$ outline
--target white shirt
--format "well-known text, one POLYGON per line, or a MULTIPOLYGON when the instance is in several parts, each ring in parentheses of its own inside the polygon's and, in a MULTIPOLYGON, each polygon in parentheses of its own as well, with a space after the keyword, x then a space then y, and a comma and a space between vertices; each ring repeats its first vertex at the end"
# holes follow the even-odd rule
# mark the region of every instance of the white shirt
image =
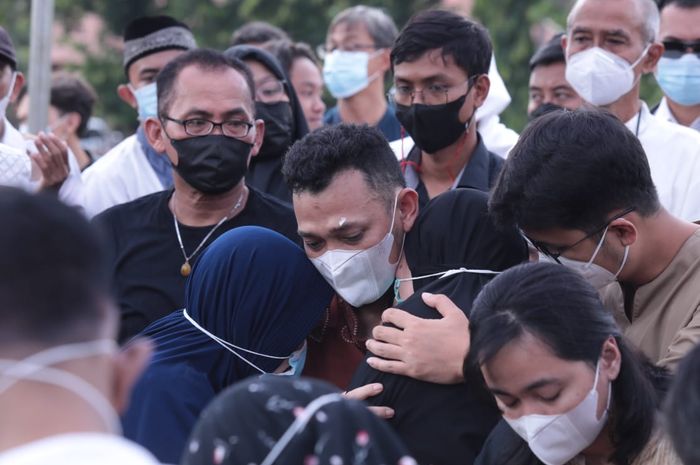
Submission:
MULTIPOLYGON (((663 97, 654 115, 659 118, 674 123, 679 124, 668 105, 667 98, 663 97)), ((700 117, 697 117, 692 123, 689 127, 697 131, 700 131, 700 117)))
POLYGON ((85 206, 88 216, 92 217, 113 206, 128 202, 149 194, 162 191, 164 187, 149 162, 141 146, 135 133, 113 148, 83 172, 83 180, 85 184, 85 206))
MULTIPOLYGON (((59 190, 58 194, 58 198, 68 205, 78 207, 82 207, 84 202, 84 188, 80 172, 80 168, 74 155, 69 148, 68 153, 69 174, 59 190)), ((37 151, 33 141, 26 139, 5 117, 4 122, 4 132, 2 140, 0 142, 16 149, 33 153, 37 151)), ((33 184, 31 190, 37 190, 39 185, 33 184)))
POLYGON ((650 113, 646 104, 642 102, 641 112, 625 124, 635 134, 639 115, 641 115, 638 137, 646 153, 652 176, 661 204, 674 216, 693 222, 700 220, 700 133, 686 127, 668 122, 650 113))
POLYGON ((100 433, 72 433, 48 437, 19 446, 0 453, 0 465, 96 465, 158 465, 158 461, 148 451, 137 444, 118 436, 100 433))

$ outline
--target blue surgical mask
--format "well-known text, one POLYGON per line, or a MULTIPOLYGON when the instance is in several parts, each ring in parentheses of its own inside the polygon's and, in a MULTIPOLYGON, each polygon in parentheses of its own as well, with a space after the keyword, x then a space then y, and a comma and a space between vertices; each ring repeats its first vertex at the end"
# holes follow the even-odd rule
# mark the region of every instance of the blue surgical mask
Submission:
POLYGON ((361 51, 351 51, 335 50, 325 58, 323 70, 323 76, 326 86, 335 99, 340 99, 350 97, 364 90, 379 75, 368 76, 368 62, 377 53, 382 51, 380 50, 372 54, 361 51))
POLYGON ((662 56, 658 64, 656 78, 665 95, 671 100, 681 105, 688 106, 700 104, 700 58, 695 54, 687 53, 679 58, 675 59, 662 56))
POLYGON ((141 123, 149 117, 156 117, 158 112, 157 103, 157 90, 156 83, 154 82, 137 89, 134 89, 130 84, 129 86, 132 91, 137 102, 138 118, 141 123))
POLYGON ((308 349, 307 342, 305 341, 302 347, 298 350, 292 353, 288 360, 290 368, 286 371, 280 374, 282 375, 294 376, 298 377, 301 376, 303 370, 305 365, 308 349))

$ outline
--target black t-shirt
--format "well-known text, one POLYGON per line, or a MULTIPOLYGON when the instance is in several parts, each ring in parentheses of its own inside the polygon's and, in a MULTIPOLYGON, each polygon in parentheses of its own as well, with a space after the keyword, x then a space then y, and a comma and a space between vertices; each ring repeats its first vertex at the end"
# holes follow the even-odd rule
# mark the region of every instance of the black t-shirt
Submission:
MULTIPOLYGON (((186 278, 181 275, 180 270, 184 260, 178 241, 171 212, 167 204, 174 191, 166 190, 111 208, 97 216, 94 221, 102 230, 108 243, 108 257, 114 294, 121 311, 121 324, 119 340, 123 342, 140 332, 150 323, 186 305, 184 300, 186 278)), ((193 266, 206 247, 224 232, 240 226, 252 225, 264 227, 277 231, 296 243, 300 243, 295 216, 289 205, 249 187, 250 193, 245 207, 238 215, 219 226, 199 252, 189 262, 193 266)), ((190 255, 214 226, 191 227, 180 224, 179 228, 186 254, 190 255)))

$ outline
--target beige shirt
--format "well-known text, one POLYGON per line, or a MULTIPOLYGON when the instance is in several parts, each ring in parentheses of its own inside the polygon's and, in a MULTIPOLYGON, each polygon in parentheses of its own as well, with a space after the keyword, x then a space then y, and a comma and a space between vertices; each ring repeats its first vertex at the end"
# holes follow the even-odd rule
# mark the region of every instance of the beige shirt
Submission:
POLYGON ((631 321, 626 317, 621 288, 616 282, 601 291, 605 306, 614 310, 616 319, 628 340, 647 355, 651 360, 659 365, 674 369, 682 357, 700 341, 700 230, 696 230, 684 244, 665 270, 653 280, 637 289, 633 301, 631 321))

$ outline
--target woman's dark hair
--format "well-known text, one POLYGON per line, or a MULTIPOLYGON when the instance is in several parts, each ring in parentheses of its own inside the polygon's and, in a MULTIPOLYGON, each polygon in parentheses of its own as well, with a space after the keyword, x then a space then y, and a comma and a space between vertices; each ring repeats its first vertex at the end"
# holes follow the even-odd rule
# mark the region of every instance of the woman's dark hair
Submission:
POLYGON ((603 307, 597 291, 576 272, 560 265, 548 263, 532 263, 518 266, 507 270, 487 284, 474 302, 471 315, 471 348, 466 368, 486 363, 510 342, 517 340, 525 334, 530 334, 548 346, 556 356, 565 360, 586 362, 595 367, 598 362, 604 342, 614 336, 621 354, 620 374, 612 383, 612 409, 609 421, 612 425, 612 439, 615 449, 609 460, 618 465, 628 465, 641 452, 651 437, 661 396, 658 392, 665 390, 668 372, 651 364, 642 354, 631 348, 623 338, 610 312, 603 307))

